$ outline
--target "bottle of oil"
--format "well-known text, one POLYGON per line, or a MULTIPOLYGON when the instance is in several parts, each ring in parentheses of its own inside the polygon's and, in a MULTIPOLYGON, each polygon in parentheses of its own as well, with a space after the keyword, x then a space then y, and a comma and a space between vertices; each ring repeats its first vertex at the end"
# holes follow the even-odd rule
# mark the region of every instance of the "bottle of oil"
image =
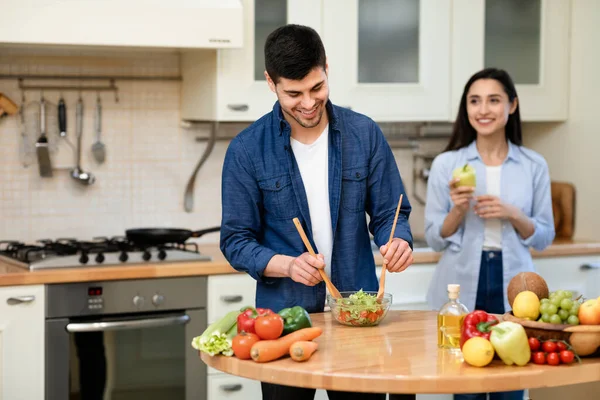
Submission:
POLYGON ((468 314, 468 309, 459 301, 460 285, 456 284, 448 284, 448 295, 449 301, 441 307, 438 316, 438 347, 454 351, 460 351, 459 346, 460 342, 461 328, 464 317, 468 314))

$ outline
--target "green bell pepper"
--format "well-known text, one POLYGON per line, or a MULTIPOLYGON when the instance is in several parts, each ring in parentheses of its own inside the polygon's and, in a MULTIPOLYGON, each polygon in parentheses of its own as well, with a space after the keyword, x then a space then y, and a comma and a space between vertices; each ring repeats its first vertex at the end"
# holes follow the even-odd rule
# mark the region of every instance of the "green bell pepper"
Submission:
POLYGON ((492 332, 490 336, 490 341, 496 352, 503 362, 507 365, 515 364, 519 366, 525 366, 530 360, 531 352, 526 331, 522 325, 509 321, 504 321, 490 328, 492 332))
POLYGON ((277 313, 283 318, 284 322, 284 328, 282 336, 298 330, 303 328, 307 328, 312 326, 312 322, 307 311, 300 306, 296 306, 292 307, 283 309, 277 313))

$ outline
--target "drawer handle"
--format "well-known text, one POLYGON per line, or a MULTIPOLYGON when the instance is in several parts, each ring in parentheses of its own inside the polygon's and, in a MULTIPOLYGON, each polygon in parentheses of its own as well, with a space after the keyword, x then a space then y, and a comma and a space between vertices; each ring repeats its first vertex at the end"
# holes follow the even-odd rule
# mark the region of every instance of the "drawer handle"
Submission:
POLYGON ((35 300, 35 296, 31 295, 33 296, 25 296, 11 297, 7 299, 7 304, 10 305, 16 305, 26 303, 31 303, 35 300))
POLYGON ((220 388, 222 391, 227 392, 234 392, 241 391, 243 387, 242 384, 229 384, 227 385, 221 385, 220 388))
POLYGON ((230 104, 227 106, 230 110, 235 111, 248 111, 249 107, 247 104, 230 104))
POLYGON ((233 295, 229 296, 221 296, 221 300, 225 302, 226 303, 238 303, 242 301, 243 300, 243 296, 239 295, 233 295))
POLYGON ((600 269, 600 264, 598 263, 585 263, 587 264, 583 264, 580 266, 580 270, 584 271, 596 269, 600 269))

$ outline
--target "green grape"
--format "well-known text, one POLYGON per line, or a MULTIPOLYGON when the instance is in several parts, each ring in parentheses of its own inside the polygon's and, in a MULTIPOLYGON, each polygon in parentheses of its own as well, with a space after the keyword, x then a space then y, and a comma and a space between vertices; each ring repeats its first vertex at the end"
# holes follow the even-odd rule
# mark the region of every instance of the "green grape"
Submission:
POLYGON ((550 303, 557 307, 559 307, 562 300, 562 298, 558 297, 552 297, 554 298, 550 299, 550 303))
POLYGON ((571 299, 572 299, 573 295, 572 291, 565 291, 565 297, 571 299))
POLYGON ((570 315, 567 321, 568 324, 573 325, 577 325, 579 324, 579 320, 577 316, 573 315, 570 315))
POLYGON ((560 324, 563 322, 558 314, 553 314, 555 315, 550 316, 550 318, 549 322, 553 324, 560 324))
POLYGON ((576 316, 578 315, 579 307, 580 309, 580 304, 578 303, 574 303, 572 307, 571 307, 569 311, 571 315, 576 316))
POLYGON ((549 311, 549 307, 552 305, 549 303, 542 303, 539 308, 539 312, 542 314, 550 314, 549 311))
POLYGON ((557 306, 553 304, 549 304, 547 309, 547 313, 551 315, 556 314, 558 312, 558 308, 557 306))
POLYGON ((549 323, 550 321, 550 314, 546 313, 544 313, 541 318, 543 322, 549 323))
POLYGON ((574 303, 573 300, 569 299, 570 298, 566 298, 561 301, 560 306, 562 309, 567 310, 571 309, 574 303))
POLYGON ((551 301, 547 298, 543 298, 542 300, 541 298, 541 304, 545 304, 550 302, 551 301))
POLYGON ((559 317, 564 321, 568 318, 570 314, 568 310, 562 309, 561 308, 558 312, 559 317))
POLYGON ((566 293, 565 292, 564 290, 559 290, 555 292, 558 297, 564 298, 566 293))

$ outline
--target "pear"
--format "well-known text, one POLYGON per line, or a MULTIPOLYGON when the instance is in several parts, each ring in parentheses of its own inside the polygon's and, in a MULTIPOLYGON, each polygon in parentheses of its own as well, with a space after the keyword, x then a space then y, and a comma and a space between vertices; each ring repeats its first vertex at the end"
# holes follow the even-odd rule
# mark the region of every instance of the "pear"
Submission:
POLYGON ((472 187, 476 187, 476 175, 475 170, 472 166, 467 163, 464 166, 456 168, 457 169, 453 170, 452 177, 454 179, 458 178, 460 180, 456 184, 457 187, 463 186, 472 187))

